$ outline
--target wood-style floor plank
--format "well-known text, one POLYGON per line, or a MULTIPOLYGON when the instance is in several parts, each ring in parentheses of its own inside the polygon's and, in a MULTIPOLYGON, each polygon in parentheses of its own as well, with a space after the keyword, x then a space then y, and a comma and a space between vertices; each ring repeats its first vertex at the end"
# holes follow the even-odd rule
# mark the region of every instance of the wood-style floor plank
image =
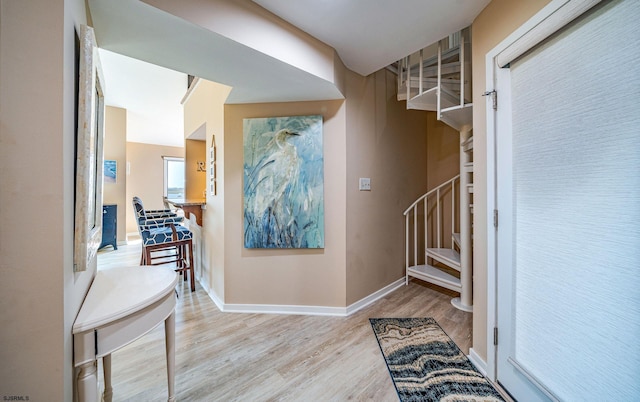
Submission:
MULTIPOLYGON (((416 280, 348 317, 231 313, 221 313, 198 283, 195 292, 191 293, 187 282, 179 282, 176 315, 176 397, 180 401, 398 401, 397 395, 368 319, 382 317, 433 317, 467 355, 471 344, 472 315, 455 309, 449 301, 457 294, 444 289, 416 280)), ((167 391, 163 325, 112 355, 112 377, 115 401, 166 401, 167 391)), ((100 269, 139 264, 140 245, 126 245, 113 252, 110 248, 99 252, 98 263, 100 269)))

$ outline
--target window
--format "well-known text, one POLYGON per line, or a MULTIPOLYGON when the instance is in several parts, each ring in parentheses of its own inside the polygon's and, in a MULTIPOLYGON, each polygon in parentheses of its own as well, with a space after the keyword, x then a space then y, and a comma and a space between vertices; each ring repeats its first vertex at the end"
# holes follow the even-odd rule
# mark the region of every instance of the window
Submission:
POLYGON ((164 197, 174 199, 179 199, 184 198, 185 194, 184 181, 185 183, 184 166, 184 158, 172 157, 163 157, 164 165, 164 197))

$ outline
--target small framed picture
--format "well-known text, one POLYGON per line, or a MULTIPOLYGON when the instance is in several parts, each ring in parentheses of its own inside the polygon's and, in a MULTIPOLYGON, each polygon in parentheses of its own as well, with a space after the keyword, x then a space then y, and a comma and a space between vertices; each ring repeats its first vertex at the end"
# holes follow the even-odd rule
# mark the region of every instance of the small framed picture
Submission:
POLYGON ((117 161, 115 160, 105 160, 104 163, 104 182, 107 183, 116 183, 117 181, 117 161))

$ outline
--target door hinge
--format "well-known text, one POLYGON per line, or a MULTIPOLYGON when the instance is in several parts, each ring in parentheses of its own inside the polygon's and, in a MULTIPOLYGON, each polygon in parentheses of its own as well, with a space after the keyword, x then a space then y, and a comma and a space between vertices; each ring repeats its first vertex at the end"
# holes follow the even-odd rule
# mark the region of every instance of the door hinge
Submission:
POLYGON ((496 229, 498 226, 498 210, 494 209, 493 214, 493 224, 496 229))
POLYGON ((498 345, 498 328, 496 327, 494 327, 493 336, 493 345, 496 346, 498 345))
POLYGON ((492 104, 493 110, 497 110, 497 91, 495 90, 490 90, 492 91, 487 91, 482 94, 482 96, 491 96, 492 100, 492 104))

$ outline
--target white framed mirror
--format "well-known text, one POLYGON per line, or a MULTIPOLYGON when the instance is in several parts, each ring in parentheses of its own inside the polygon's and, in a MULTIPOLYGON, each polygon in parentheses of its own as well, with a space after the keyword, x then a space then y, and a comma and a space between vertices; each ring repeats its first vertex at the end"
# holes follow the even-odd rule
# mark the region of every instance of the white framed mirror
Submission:
POLYGON ((102 231, 102 204, 104 159, 103 148, 104 126, 104 82, 93 28, 82 25, 80 31, 80 54, 79 77, 78 110, 78 129, 76 142, 75 189, 75 222, 74 245, 74 271, 85 271, 95 258, 101 241, 102 231))

